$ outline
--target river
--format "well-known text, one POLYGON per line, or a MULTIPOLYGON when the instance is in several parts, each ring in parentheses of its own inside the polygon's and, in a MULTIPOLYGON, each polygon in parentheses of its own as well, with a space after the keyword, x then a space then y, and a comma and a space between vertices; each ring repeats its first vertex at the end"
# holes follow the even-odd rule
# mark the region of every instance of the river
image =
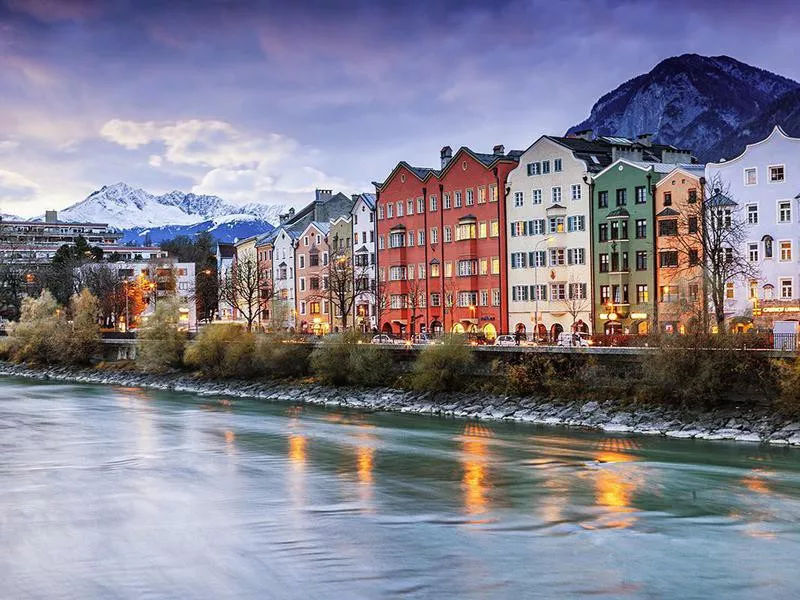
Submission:
POLYGON ((330 410, 127 388, 43 383, 0 378, 0 598, 287 598, 318 599, 375 598, 800 598, 797 558, 800 554, 800 450, 743 444, 616 436, 565 429, 330 410))

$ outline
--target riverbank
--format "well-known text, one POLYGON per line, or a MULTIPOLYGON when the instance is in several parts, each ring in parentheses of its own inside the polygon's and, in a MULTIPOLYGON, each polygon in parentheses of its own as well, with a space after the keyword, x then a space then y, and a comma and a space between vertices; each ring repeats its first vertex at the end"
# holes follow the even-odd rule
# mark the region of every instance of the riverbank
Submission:
POLYGON ((674 408, 636 405, 632 406, 616 402, 555 401, 542 399, 487 395, 483 393, 423 393, 384 388, 372 389, 343 388, 304 383, 265 381, 208 380, 183 374, 158 375, 126 370, 79 369, 64 367, 37 368, 0 362, 0 376, 78 383, 100 384, 256 399, 268 401, 348 408, 362 410, 408 413, 449 418, 514 421, 526 423, 596 429, 609 432, 646 434, 685 439, 722 440, 800 446, 800 422, 782 419, 764 410, 733 407, 708 411, 688 412, 674 408))

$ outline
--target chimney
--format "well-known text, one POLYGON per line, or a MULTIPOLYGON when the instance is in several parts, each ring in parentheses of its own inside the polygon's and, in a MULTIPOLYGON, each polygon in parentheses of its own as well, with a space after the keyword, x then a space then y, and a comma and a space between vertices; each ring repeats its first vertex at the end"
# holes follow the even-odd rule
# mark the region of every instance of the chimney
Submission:
POLYGON ((58 219, 57 218, 57 211, 53 210, 46 210, 45 215, 45 222, 48 223, 57 223, 58 219))
POLYGON ((576 138, 579 138, 588 141, 593 141, 594 138, 593 131, 594 130, 589 129, 577 131, 572 135, 576 138))
POLYGON ((653 134, 651 133, 645 133, 637 135, 637 142, 642 145, 648 147, 652 146, 652 142, 653 134))
POLYGON ((324 202, 328 200, 332 197, 332 190, 316 189, 315 193, 316 201, 320 202, 324 202))
POLYGON ((441 149, 440 155, 441 161, 441 168, 444 168, 449 162, 452 158, 452 149, 450 146, 446 146, 441 149))
POLYGON ((504 145, 500 144, 499 145, 495 145, 493 148, 493 154, 496 156, 504 156, 505 152, 504 145))

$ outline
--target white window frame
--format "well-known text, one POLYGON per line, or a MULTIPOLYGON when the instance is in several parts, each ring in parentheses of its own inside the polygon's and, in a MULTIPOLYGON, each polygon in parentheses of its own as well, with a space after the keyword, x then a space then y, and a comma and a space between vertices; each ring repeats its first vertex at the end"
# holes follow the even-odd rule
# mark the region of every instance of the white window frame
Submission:
POLYGON ((552 186, 551 191, 551 204, 557 204, 562 202, 563 195, 562 194, 562 190, 561 186, 552 186))
POLYGON ((779 240, 778 243, 779 256, 778 258, 779 262, 792 262, 794 259, 794 255, 793 240, 779 240), (789 246, 789 257, 784 259, 783 254, 783 244, 788 242, 789 246))
POLYGON ((748 167, 743 169, 743 184, 746 186, 753 186, 758 184, 758 171, 757 167, 748 167), (747 175, 748 171, 753 171, 755 174, 755 179, 754 183, 748 183, 747 179, 747 175))
POLYGON ((776 201, 776 218, 778 224, 787 224, 793 222, 793 209, 791 200, 781 199, 776 201), (788 220, 781 220, 781 204, 784 203, 788 204, 788 220))
POLYGON ((582 189, 581 184, 571 184, 571 201, 578 201, 582 199, 582 189))
POLYGON ((515 193, 514 191, 514 206, 516 207, 520 207, 524 206, 524 193, 520 191, 516 191, 515 193))
POLYGON ((533 189, 532 192, 532 204, 535 205, 541 205, 542 203, 542 190, 543 189, 539 188, 537 189, 533 189))
POLYGON ((767 183, 770 184, 780 184, 786 182, 786 168, 785 164, 776 164, 774 165, 769 165, 767 168, 767 174, 768 178, 767 183), (783 178, 780 180, 772 181, 772 169, 776 169, 780 167, 783 171, 783 178))
POLYGON ((759 208, 757 203, 751 203, 746 205, 747 224, 754 225, 758 224, 759 220, 759 208), (755 215, 755 220, 751 220, 751 215, 755 215), (755 211, 751 211, 751 208, 755 208, 755 211))
POLYGON ((794 299, 794 289, 795 289, 793 277, 785 277, 779 279, 779 298, 783 300, 794 299), (784 283, 788 281, 790 288, 790 295, 784 295, 784 283))

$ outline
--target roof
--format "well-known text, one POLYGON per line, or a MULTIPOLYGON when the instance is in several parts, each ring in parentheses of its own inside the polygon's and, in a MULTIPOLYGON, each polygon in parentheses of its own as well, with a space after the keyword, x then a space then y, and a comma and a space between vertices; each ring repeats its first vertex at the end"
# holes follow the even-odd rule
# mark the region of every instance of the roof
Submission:
POLYGON ((354 253, 359 254, 363 253, 367 253, 370 251, 369 250, 366 245, 361 246, 361 247, 354 251, 354 253))
POLYGON ((723 194, 717 192, 709 197, 706 202, 709 206, 714 207, 735 206, 738 204, 729 197, 723 194))
POLYGON ((278 229, 275 229, 267 233, 262 234, 257 238, 256 243, 256 247, 260 247, 274 243, 277 236, 278 229))
POLYGON ((679 212, 674 209, 670 207, 667 207, 663 209, 663 210, 656 214, 656 217, 677 216, 680 214, 679 212))
POLYGON ((358 196, 371 210, 374 210, 376 205, 376 194, 372 193, 363 193, 358 196))
POLYGON ((614 218, 629 217, 630 213, 623 207, 619 207, 609 213, 609 214, 605 217, 609 219, 614 218))
POLYGON ((235 252, 234 244, 226 243, 218 243, 218 252, 222 258, 231 258, 234 256, 235 252))
MULTIPOLYGON (((328 222, 312 221, 309 226, 313 226, 323 234, 327 234, 330 229, 330 223, 328 222)), ((308 226, 307 227, 304 229, 308 229, 308 226)))

